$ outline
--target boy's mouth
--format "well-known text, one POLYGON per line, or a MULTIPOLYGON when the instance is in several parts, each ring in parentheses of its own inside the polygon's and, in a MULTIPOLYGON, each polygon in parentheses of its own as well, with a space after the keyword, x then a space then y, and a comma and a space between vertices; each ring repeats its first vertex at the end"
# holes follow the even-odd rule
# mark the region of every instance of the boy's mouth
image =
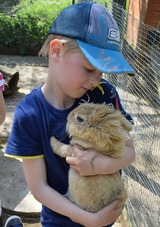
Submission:
POLYGON ((84 88, 86 87, 81 86, 82 89, 86 91, 90 90, 86 88, 84 88))

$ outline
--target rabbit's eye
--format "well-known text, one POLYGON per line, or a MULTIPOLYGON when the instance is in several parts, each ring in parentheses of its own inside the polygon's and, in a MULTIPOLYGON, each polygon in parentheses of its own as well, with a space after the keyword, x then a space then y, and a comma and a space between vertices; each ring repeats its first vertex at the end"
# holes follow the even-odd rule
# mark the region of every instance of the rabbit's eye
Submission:
POLYGON ((82 117, 78 116, 77 117, 77 121, 81 123, 85 121, 84 120, 82 117))

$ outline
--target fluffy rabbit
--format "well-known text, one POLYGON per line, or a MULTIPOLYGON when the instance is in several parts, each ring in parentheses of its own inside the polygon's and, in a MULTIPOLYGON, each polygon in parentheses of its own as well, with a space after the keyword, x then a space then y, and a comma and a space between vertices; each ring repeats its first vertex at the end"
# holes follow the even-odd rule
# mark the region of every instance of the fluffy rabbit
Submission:
MULTIPOLYGON (((68 115, 67 124, 67 131, 71 139, 71 145, 67 145, 60 142, 54 137, 51 137, 51 145, 54 152, 58 155, 62 157, 72 156, 70 146, 75 145, 83 149, 93 148, 98 151, 110 157, 118 158, 122 156, 125 150, 125 142, 129 137, 128 132, 132 130, 132 126, 130 122, 122 115, 120 111, 113 110, 106 105, 102 104, 84 103, 86 104, 82 104, 76 108, 68 115)), ((76 204, 83 209, 92 212, 97 212, 105 206, 109 204, 117 198, 122 198, 123 203, 125 203, 126 197, 126 192, 122 178, 119 171, 113 174, 107 175, 100 175, 84 177, 80 176, 74 169, 70 168, 69 173, 69 186, 68 191, 66 195, 69 200, 76 204)))

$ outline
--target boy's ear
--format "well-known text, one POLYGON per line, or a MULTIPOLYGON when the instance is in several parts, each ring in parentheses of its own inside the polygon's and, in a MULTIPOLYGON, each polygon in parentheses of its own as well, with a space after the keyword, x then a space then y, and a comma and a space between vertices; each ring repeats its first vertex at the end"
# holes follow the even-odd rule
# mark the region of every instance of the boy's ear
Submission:
POLYGON ((56 60, 58 60, 62 49, 63 45, 59 39, 55 39, 51 41, 50 44, 50 56, 56 60))

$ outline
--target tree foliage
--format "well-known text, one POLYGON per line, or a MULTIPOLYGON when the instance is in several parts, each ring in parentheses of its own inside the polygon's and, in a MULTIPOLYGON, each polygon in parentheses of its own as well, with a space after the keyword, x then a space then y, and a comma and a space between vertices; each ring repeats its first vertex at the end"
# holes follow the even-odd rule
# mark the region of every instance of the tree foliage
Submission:
POLYGON ((33 48, 39 48, 42 44, 46 38, 49 29, 54 20, 62 9, 68 6, 72 2, 68 0, 51 1, 53 0, 20 0, 18 4, 14 6, 10 12, 6 13, 1 12, 0 15, 0 44, 9 47, 14 47, 18 48, 20 54, 27 54, 28 48, 32 49, 33 48))

